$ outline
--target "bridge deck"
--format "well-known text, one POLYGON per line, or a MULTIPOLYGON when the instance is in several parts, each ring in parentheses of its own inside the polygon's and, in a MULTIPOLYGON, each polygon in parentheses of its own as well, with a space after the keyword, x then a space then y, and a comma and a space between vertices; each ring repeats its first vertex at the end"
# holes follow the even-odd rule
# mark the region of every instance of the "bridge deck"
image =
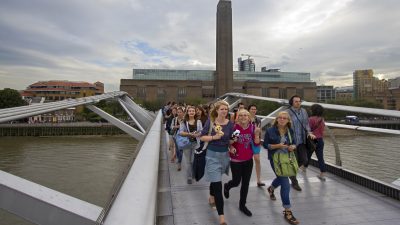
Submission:
MULTIPOLYGON (((300 220, 300 224, 315 225, 339 225, 352 224, 373 225, 377 224, 384 225, 400 224, 400 202, 330 174, 325 182, 321 182, 316 176, 319 170, 312 166, 306 173, 300 173, 298 177, 303 191, 299 192, 291 188, 290 196, 294 215, 300 220)), ((164 138, 163 139, 160 162, 158 224, 188 225, 192 224, 201 225, 218 224, 218 213, 208 205, 209 184, 203 180, 190 185, 186 184, 185 171, 185 166, 182 162, 182 171, 178 172, 175 163, 170 163, 164 138)), ((260 224, 287 225, 288 223, 283 219, 279 188, 276 191, 277 201, 270 201, 266 188, 260 188, 256 187, 255 170, 253 170, 247 201, 247 206, 253 213, 253 217, 247 217, 238 210, 240 186, 230 190, 230 199, 224 199, 225 216, 228 224, 260 224)), ((267 153, 261 152, 262 178, 268 187, 274 176, 267 159, 267 153)), ((223 182, 229 181, 230 177, 224 176, 223 182)))

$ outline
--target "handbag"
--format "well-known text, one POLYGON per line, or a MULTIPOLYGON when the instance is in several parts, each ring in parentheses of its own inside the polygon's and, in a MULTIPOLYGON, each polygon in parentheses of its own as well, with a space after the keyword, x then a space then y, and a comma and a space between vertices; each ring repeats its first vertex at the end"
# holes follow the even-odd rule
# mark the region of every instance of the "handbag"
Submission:
POLYGON ((294 152, 290 152, 288 153, 276 153, 273 155, 274 169, 277 176, 286 177, 296 176, 299 168, 294 152))
MULTIPOLYGON (((178 146, 178 149, 186 149, 190 148, 192 144, 189 138, 190 137, 180 135, 179 132, 177 132, 176 137, 176 142, 178 146)), ((186 129, 189 130, 187 125, 187 121, 186 124, 186 129)))
MULTIPOLYGON (((196 181, 198 181, 204 176, 205 170, 206 158, 206 154, 208 143, 209 142, 201 142, 200 147, 194 150, 193 168, 193 174, 196 181)), ((210 121, 210 127, 208 133, 208 135, 210 135, 213 127, 210 121)))
POLYGON ((176 142, 178 146, 178 149, 186 149, 191 147, 191 143, 188 137, 184 136, 182 136, 178 133, 176 136, 176 142))
MULTIPOLYGON (((294 151, 286 153, 287 152, 280 152, 273 154, 272 158, 274 166, 274 170, 277 176, 286 177, 296 176, 299 168, 295 155, 294 151)), ((292 142, 290 131, 288 131, 289 140, 289 144, 293 143, 292 142)))
POLYGON ((313 153, 316 149, 316 144, 314 140, 309 137, 307 137, 305 145, 306 145, 307 151, 307 152, 309 155, 313 153))

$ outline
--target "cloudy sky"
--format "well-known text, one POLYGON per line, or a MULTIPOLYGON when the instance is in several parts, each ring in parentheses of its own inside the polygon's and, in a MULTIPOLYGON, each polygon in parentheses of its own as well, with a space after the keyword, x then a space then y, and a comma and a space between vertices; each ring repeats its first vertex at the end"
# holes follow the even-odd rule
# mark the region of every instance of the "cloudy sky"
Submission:
MULTIPOLYGON (((39 80, 101 81, 105 83, 106 91, 119 90, 120 79, 132 77, 132 68, 215 69, 215 53, 216 7, 218 0, 67 0, 0 0, 0 90, 7 87, 20 90, 39 80)), ((396 0, 270 0, 232 0, 233 18, 233 40, 234 70, 237 70, 237 59, 242 54, 251 54, 256 62, 256 70, 263 66, 270 68, 279 68, 283 71, 311 72, 311 79, 320 84, 328 84, 337 86, 352 85, 352 72, 357 69, 373 69, 376 76, 387 79, 400 76, 400 1, 396 0)))

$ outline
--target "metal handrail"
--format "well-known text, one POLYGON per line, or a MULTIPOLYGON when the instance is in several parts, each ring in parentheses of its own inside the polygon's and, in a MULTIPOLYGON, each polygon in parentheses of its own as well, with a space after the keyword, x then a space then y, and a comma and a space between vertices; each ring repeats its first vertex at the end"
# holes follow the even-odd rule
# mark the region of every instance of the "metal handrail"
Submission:
MULTIPOLYGON (((288 100, 275 98, 257 96, 239 93, 227 93, 218 99, 224 99, 230 103, 237 104, 239 100, 244 99, 250 99, 274 102, 283 105, 278 109, 274 111, 274 112, 267 116, 262 116, 262 127, 271 122, 276 118, 272 116, 278 112, 284 110, 284 106, 287 105, 288 107, 288 100)), ((400 135, 400 130, 395 130, 379 128, 367 127, 351 125, 340 124, 334 123, 325 123, 328 133, 333 143, 335 151, 335 162, 337 166, 342 166, 342 162, 339 147, 337 143, 334 135, 328 127, 332 127, 350 129, 363 131, 376 132, 390 134, 400 135)), ((347 106, 331 104, 318 103, 327 109, 331 109, 343 111, 358 112, 370 114, 374 114, 384 116, 396 117, 400 117, 400 111, 380 109, 369 108, 363 107, 347 106)), ((317 103, 311 102, 302 102, 302 105, 306 106, 310 106, 317 103)))
POLYGON ((106 217, 105 218, 104 225, 154 225, 156 216, 156 206, 157 194, 158 176, 159 158, 161 135, 162 128, 161 123, 162 114, 160 109, 152 126, 148 132, 141 147, 144 151, 139 150, 137 157, 122 185, 120 190, 106 217))

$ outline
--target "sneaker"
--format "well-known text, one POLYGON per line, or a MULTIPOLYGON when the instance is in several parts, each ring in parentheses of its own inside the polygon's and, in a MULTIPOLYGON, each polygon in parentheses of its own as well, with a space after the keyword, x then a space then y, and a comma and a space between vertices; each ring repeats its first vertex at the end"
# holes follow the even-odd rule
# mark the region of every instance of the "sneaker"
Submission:
POLYGON ((187 184, 192 184, 192 179, 190 178, 188 179, 187 180, 187 184))
POLYGON ((246 216, 251 217, 252 215, 251 211, 245 206, 241 206, 240 205, 239 210, 245 214, 246 216))
POLYGON ((292 211, 290 210, 285 210, 283 211, 284 217, 290 224, 299 224, 299 222, 293 215, 292 211))
POLYGON ((322 181, 326 181, 326 177, 323 175, 320 174, 316 176, 322 181))
POLYGON ((292 183, 292 187, 296 190, 298 191, 302 191, 302 190, 298 183, 292 183))
POLYGON ((177 171, 181 171, 181 163, 178 163, 177 166, 177 171))
POLYGON ((228 199, 229 197, 229 189, 227 187, 228 184, 226 182, 224 185, 224 190, 223 190, 225 198, 228 199))
POLYGON ((268 192, 271 200, 275 201, 276 199, 275 195, 274 194, 274 188, 273 190, 272 186, 269 186, 267 189, 268 192))

